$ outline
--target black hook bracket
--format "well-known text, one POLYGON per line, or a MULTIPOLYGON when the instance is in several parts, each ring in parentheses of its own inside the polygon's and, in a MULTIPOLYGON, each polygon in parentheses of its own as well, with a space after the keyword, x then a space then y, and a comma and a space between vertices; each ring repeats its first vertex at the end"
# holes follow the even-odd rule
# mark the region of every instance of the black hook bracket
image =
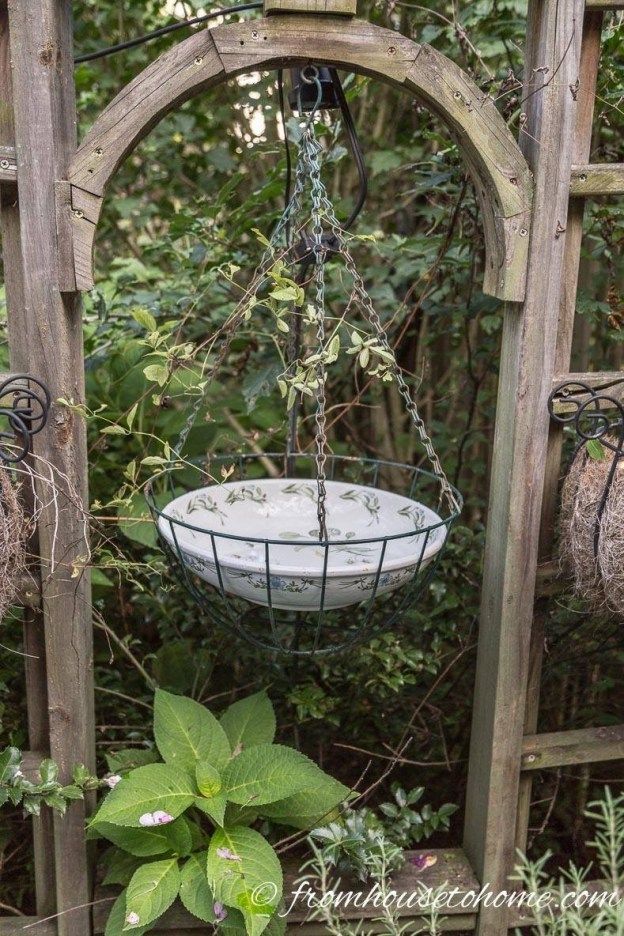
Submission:
POLYGON ((51 395, 45 384, 39 379, 27 374, 17 374, 9 377, 0 383, 0 461, 9 464, 15 464, 23 460, 31 450, 32 437, 43 429, 46 424, 51 404, 51 395))
POLYGON ((624 375, 601 388, 595 388, 584 382, 578 381, 567 381, 557 386, 551 393, 548 400, 548 409, 551 417, 555 422, 573 429, 578 440, 574 455, 575 458, 581 448, 595 440, 612 453, 612 459, 597 511, 594 535, 594 554, 598 553, 601 520, 619 462, 624 456, 624 402, 608 392, 614 387, 624 383, 624 375), (565 403, 565 409, 560 408, 565 403))

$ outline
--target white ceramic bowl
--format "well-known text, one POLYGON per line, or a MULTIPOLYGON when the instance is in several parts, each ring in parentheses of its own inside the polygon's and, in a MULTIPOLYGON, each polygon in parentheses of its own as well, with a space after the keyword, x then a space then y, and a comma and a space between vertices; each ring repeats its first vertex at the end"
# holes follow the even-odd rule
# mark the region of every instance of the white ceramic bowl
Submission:
POLYGON ((325 548, 318 543, 317 489, 315 480, 264 479, 211 485, 177 497, 164 508, 157 524, 161 534, 194 573, 217 588, 260 605, 269 605, 279 609, 309 611, 340 608, 395 590, 431 561, 444 545, 447 529, 437 513, 417 501, 384 490, 338 481, 326 481, 326 508, 329 545, 325 548), (378 576, 384 541, 388 536, 382 566, 378 576), (426 528, 441 524, 427 534, 426 528))

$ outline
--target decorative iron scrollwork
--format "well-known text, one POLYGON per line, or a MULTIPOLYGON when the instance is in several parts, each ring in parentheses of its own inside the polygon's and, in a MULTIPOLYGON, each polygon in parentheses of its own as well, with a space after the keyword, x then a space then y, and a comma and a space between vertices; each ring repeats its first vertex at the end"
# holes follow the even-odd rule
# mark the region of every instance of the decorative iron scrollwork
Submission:
POLYGON ((578 440, 574 458, 581 447, 592 441, 598 441, 606 449, 613 453, 603 492, 597 510, 594 538, 594 553, 598 552, 601 520, 620 459, 624 456, 624 402, 608 391, 624 383, 624 375, 597 389, 582 381, 571 381, 560 384, 551 393, 548 402, 548 408, 551 418, 560 424, 569 426, 574 429, 578 440), (557 412, 557 405, 565 404, 566 408, 557 412))
POLYGON ((41 380, 26 374, 12 375, 0 384, 0 461, 13 465, 23 460, 30 451, 32 437, 43 429, 47 420, 51 402, 51 396, 49 390, 41 380))

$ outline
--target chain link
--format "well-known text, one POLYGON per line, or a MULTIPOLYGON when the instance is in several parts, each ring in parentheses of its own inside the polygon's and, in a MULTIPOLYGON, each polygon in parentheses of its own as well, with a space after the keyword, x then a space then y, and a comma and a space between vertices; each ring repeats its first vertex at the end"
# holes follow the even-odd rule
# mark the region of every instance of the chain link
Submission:
MULTIPOLYGON (((196 401, 180 434, 174 456, 179 456, 198 415, 210 385, 227 357, 238 327, 244 321, 249 304, 266 278, 276 259, 276 249, 282 237, 286 233, 285 257, 292 252, 291 223, 300 212, 307 182, 310 186, 311 212, 311 250, 314 268, 316 341, 319 360, 315 369, 317 384, 315 395, 315 457, 318 498, 317 507, 320 541, 327 540, 326 488, 327 434, 326 420, 325 313, 325 263, 328 247, 323 241, 324 222, 332 236, 332 252, 340 253, 353 284, 352 293, 390 361, 389 368, 436 477, 440 480, 442 493, 454 513, 460 506, 438 456, 378 315, 348 247, 347 241, 321 177, 321 145, 316 139, 311 118, 309 119, 300 138, 292 196, 274 231, 245 295, 221 330, 222 344, 208 373, 203 391, 196 401)), ((308 247, 304 231, 304 247, 308 247)))

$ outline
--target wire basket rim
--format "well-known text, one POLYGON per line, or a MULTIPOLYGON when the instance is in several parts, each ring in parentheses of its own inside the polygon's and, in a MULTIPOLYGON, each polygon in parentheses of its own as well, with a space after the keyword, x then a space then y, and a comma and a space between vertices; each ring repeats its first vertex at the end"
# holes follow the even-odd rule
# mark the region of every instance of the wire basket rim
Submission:
MULTIPOLYGON (((221 530, 198 526, 168 515, 156 502, 152 487, 161 479, 174 477, 175 473, 189 466, 195 467, 206 462, 206 457, 201 457, 168 466, 150 479, 145 486, 144 493, 152 514, 167 521, 171 525, 219 539, 278 546, 317 547, 348 546, 385 543, 419 535, 428 535, 443 527, 450 527, 459 516, 464 501, 459 491, 452 485, 452 490, 457 500, 458 508, 449 512, 447 516, 442 516, 435 510, 439 520, 414 530, 374 537, 343 539, 277 539, 228 533, 221 530)), ((424 475, 439 484, 440 480, 433 472, 405 463, 389 460, 336 455, 331 454, 327 459, 405 469, 415 475, 424 475)), ((314 458, 306 453, 294 453, 290 455, 282 453, 223 455, 211 456, 210 461, 258 461, 262 458, 314 458)), ((399 495, 430 510, 434 509, 421 501, 407 495, 399 495)), ((372 485, 363 485, 353 482, 356 486, 380 490, 372 485)), ((285 479, 257 478, 249 481, 272 480, 289 480, 285 479)), ((199 489, 220 486, 218 481, 213 485, 203 485, 199 489)), ((301 481, 309 480, 314 483, 316 479, 296 478, 301 481)))

